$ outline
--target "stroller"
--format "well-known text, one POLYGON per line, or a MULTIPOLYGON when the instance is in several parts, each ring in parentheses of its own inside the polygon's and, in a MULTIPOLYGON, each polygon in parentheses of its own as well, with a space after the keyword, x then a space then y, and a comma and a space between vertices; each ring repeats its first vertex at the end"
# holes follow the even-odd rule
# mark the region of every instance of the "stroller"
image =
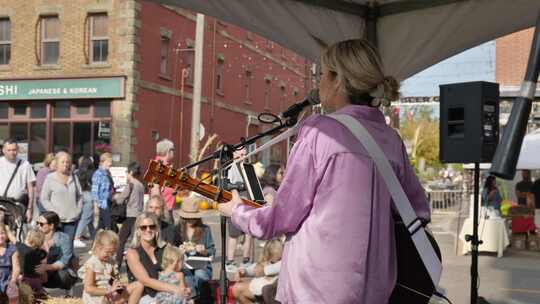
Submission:
POLYGON ((22 242, 24 237, 23 225, 25 221, 24 217, 26 208, 23 204, 12 199, 3 197, 0 197, 0 222, 7 226, 12 233, 14 233, 17 240, 22 242))

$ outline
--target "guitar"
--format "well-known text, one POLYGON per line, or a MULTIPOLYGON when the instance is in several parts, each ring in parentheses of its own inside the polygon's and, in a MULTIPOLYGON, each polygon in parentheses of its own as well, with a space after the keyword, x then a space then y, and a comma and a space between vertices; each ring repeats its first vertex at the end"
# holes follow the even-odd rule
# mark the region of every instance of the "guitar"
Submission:
MULTIPOLYGON (((232 193, 218 188, 216 186, 207 184, 200 180, 190 177, 186 170, 175 169, 171 166, 167 166, 160 162, 155 160, 151 160, 143 179, 150 189, 154 185, 171 188, 176 192, 184 190, 193 191, 218 202, 219 203, 224 203, 230 201, 232 198, 232 193)), ((262 205, 256 202, 243 198, 242 199, 242 203, 254 207, 262 207, 262 205)))
MULTIPOLYGON (((410 236, 408 230, 399 218, 395 218, 395 234, 396 242, 398 275, 396 285, 389 300, 389 304, 411 303, 418 304, 428 304, 430 297, 435 293, 435 288, 410 236)), ((155 184, 165 187, 173 188, 177 192, 183 190, 194 191, 204 196, 222 203, 230 201, 233 198, 230 192, 222 190, 215 186, 207 184, 200 180, 190 177, 185 170, 177 170, 169 166, 164 165, 160 162, 152 160, 144 176, 144 180, 150 188, 155 184)), ((426 230, 427 235, 440 260, 441 258, 440 250, 433 236, 426 230)), ((242 203, 255 207, 261 207, 261 205, 253 201, 242 198, 242 203)))

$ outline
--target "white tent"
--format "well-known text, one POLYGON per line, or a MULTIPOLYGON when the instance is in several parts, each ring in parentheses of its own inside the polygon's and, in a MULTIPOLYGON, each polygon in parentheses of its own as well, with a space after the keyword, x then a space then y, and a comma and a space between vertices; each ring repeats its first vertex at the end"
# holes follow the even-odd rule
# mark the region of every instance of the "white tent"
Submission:
POLYGON ((540 169, 540 129, 525 136, 522 145, 520 154, 517 165, 516 169, 526 169, 535 170, 540 169))
POLYGON ((322 44, 329 44, 342 40, 360 37, 376 38, 387 73, 402 80, 446 58, 487 41, 534 25, 540 9, 540 0, 335 0, 152 0, 160 3, 188 9, 206 14, 237 25, 270 39, 312 60, 317 60, 322 44))

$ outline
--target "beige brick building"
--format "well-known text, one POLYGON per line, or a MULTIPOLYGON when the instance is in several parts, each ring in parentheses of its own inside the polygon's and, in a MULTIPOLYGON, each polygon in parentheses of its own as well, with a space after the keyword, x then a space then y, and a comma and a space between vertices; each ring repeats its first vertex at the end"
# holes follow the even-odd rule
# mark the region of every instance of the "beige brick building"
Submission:
POLYGON ((72 151, 75 155, 92 154, 107 150, 114 150, 116 160, 123 162, 131 158, 132 110, 134 99, 135 64, 134 59, 136 42, 135 35, 135 20, 138 3, 133 0, 28 0, 22 1, 0 0, 0 80, 0 139, 14 137, 24 144, 28 144, 28 156, 32 162, 40 161, 46 152, 64 149, 72 151), (18 91, 12 95, 9 88, 18 91))

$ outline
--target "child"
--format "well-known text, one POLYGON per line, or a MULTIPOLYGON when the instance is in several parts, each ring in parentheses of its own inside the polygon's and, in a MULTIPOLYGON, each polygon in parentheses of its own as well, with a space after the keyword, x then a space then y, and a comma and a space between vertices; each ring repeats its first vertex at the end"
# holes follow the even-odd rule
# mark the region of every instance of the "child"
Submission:
MULTIPOLYGON (((16 251, 16 247, 8 242, 8 233, 4 225, 0 225, 0 296, 6 295, 9 300, 9 303, 18 303, 18 294, 17 281, 20 270, 18 257, 18 253, 16 251)), ((0 301, 2 301, 1 297, 0 301)))
POLYGON ((242 303, 251 303, 255 300, 255 296, 261 296, 263 287, 272 284, 276 281, 280 270, 283 247, 283 243, 278 239, 273 239, 266 243, 263 249, 263 255, 258 263, 252 265, 247 268, 243 268, 239 269, 238 274, 239 277, 244 277, 249 276, 254 278, 240 281, 233 286, 233 296, 242 303))
POLYGON ((190 289, 185 287, 184 278, 182 272, 183 260, 184 252, 178 248, 170 245, 165 248, 162 259, 162 269, 164 270, 159 273, 159 280, 175 285, 179 285, 184 291, 184 297, 165 292, 158 292, 155 298, 159 304, 180 304, 185 303, 184 298, 189 296, 190 292, 190 289))
POLYGON ((35 297, 39 298, 43 298, 47 295, 42 286, 43 278, 36 271, 36 267, 41 264, 43 260, 47 257, 47 252, 42 249, 41 248, 44 242, 44 234, 38 230, 33 229, 28 231, 24 243, 18 243, 16 244, 20 259, 20 263, 22 272, 22 281, 27 284, 32 288, 35 297))
POLYGON ((118 278, 118 273, 114 259, 114 255, 118 246, 118 236, 113 232, 109 230, 101 230, 97 232, 92 249, 92 255, 79 270, 79 277, 83 278, 84 289, 83 294, 83 301, 85 304, 122 303, 137 303, 142 294, 143 289, 143 285, 137 282, 130 283, 126 286, 122 284, 118 278))

